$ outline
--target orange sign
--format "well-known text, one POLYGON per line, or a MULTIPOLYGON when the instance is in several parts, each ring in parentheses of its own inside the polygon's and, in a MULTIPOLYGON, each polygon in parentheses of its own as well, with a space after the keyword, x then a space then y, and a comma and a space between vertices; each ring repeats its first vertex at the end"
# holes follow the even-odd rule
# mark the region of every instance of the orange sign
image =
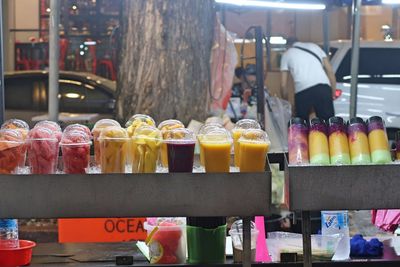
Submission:
POLYGON ((78 242, 117 242, 141 240, 145 240, 146 236, 146 232, 144 228, 144 224, 145 218, 99 218, 93 219, 58 219, 59 239, 59 243, 78 242))

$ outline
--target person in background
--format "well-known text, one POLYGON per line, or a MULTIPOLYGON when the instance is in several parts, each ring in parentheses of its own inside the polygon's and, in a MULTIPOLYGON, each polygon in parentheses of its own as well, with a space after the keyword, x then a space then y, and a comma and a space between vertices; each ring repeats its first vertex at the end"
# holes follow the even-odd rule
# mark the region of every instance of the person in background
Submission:
POLYGON ((336 83, 336 79, 332 67, 326 54, 318 45, 311 43, 305 43, 299 42, 294 38, 289 38, 287 41, 288 50, 283 55, 281 59, 281 87, 283 99, 288 99, 289 91, 287 86, 289 72, 293 78, 295 90, 295 102, 296 116, 308 121, 311 111, 314 110, 317 117, 327 120, 334 115, 333 101, 335 97, 336 83))
POLYGON ((241 118, 246 117, 248 105, 252 105, 251 98, 253 94, 253 90, 256 86, 256 68, 254 64, 249 64, 245 67, 247 68, 239 67, 235 69, 235 76, 241 81, 238 83, 234 83, 232 90, 232 97, 239 97, 241 100, 241 109, 240 107, 241 114, 241 118))

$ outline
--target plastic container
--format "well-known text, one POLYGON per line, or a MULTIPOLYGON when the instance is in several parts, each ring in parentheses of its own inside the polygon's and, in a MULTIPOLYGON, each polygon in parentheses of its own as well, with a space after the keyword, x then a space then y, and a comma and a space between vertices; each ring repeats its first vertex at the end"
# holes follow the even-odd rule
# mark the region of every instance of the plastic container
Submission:
POLYGON ((136 159, 132 163, 132 173, 152 173, 156 172, 157 164, 159 156, 161 146, 162 142, 162 138, 161 131, 156 128, 152 126, 141 126, 135 130, 134 136, 132 137, 132 141, 135 145, 134 158, 136 159))
POLYGON ((232 138, 227 130, 223 129, 216 128, 205 133, 201 140, 201 142, 204 154, 204 161, 205 171, 211 173, 220 173, 224 172, 228 174, 230 166, 230 158, 232 142, 232 138))
POLYGON ((130 142, 128 135, 125 129, 115 126, 111 126, 113 127, 108 127, 102 130, 99 138, 98 139, 100 143, 100 156, 101 173, 125 173, 126 158, 128 146, 130 142))
POLYGON ((0 249, 9 249, 16 248, 19 246, 18 227, 18 221, 15 219, 0 219, 0 249))
MULTIPOLYGON (((28 135, 29 131, 29 126, 25 121, 17 119, 12 119, 8 120, 2 124, 1 129, 11 129, 18 130, 22 135, 24 141, 25 141, 28 135)), ((17 164, 21 167, 24 167, 26 162, 26 155, 27 147, 24 143, 22 154, 23 152, 23 156, 20 160, 19 164, 17 164)))
POLYGON ((18 248, 6 249, 1 249, 0 247, 0 266, 3 267, 12 267, 29 265, 31 261, 32 255, 32 251, 36 244, 35 242, 24 240, 19 240, 19 246, 18 248))
POLYGON ((239 166, 240 172, 264 172, 266 164, 267 153, 271 144, 271 143, 267 135, 263 130, 257 129, 248 129, 243 132, 242 135, 238 141, 240 145, 240 157, 241 157, 239 166))
POLYGON ((170 173, 179 172, 193 172, 194 152, 196 140, 193 132, 187 129, 175 129, 167 132, 168 138, 162 141, 167 144, 168 158, 168 168, 170 173))
POLYGON ((310 163, 316 165, 330 165, 329 148, 326 125, 324 121, 318 118, 311 119, 309 137, 309 149, 310 163))
POLYGON ((50 130, 53 131, 54 134, 60 143, 61 140, 62 134, 62 132, 61 128, 59 124, 55 122, 47 120, 45 120, 37 123, 34 128, 45 128, 50 130))
POLYGON ((243 130, 250 129, 261 129, 260 125, 257 121, 249 119, 242 119, 237 122, 232 130, 232 134, 234 147, 234 163, 236 167, 239 167, 240 160, 240 156, 239 143, 238 141, 242 134, 243 130))
POLYGON ((28 154, 28 163, 31 169, 31 174, 52 174, 56 173, 58 161, 59 151, 59 142, 54 132, 47 128, 35 127, 29 133, 27 138, 28 154))
POLYGON ((224 225, 211 229, 201 227, 189 226, 188 224, 187 229, 188 257, 188 264, 224 264, 226 258, 225 254, 226 238, 226 225, 224 225))
MULTIPOLYGON (((232 241, 233 253, 234 261, 235 263, 239 263, 243 261, 243 225, 242 220, 238 220, 233 223, 229 232, 230 237, 231 235, 232 241)), ((253 221, 251 224, 251 259, 254 263, 255 260, 256 252, 256 245, 259 232, 256 228, 255 224, 253 221)))
POLYGON ((348 211, 321 211, 321 232, 323 236, 327 236, 338 235, 344 240, 341 243, 342 247, 341 248, 342 252, 341 255, 343 261, 349 258, 350 252, 349 222, 348 211))
POLYGON ((68 125, 64 130, 64 133, 71 131, 81 131, 85 133, 90 139, 92 139, 92 135, 90 130, 87 126, 80 124, 70 124, 72 125, 68 125))
POLYGON ((362 118, 355 117, 357 118, 351 118, 348 124, 348 131, 349 147, 350 151, 351 161, 353 165, 360 164, 367 164, 371 163, 371 159, 369 147, 369 143, 367 133, 367 127, 365 123, 362 118))
POLYGON ((109 119, 103 119, 98 121, 97 121, 92 130, 94 149, 95 163, 98 167, 100 164, 101 158, 100 149, 100 145, 99 138, 102 130, 108 127, 117 126, 115 127, 120 127, 120 125, 117 121, 109 119))
POLYGON ((21 162, 25 160, 26 148, 21 132, 17 130, 13 129, 2 129, 0 132, 0 174, 10 174, 15 172, 16 168, 20 166, 21 162))
POLYGON ((186 261, 186 226, 183 222, 165 221, 161 221, 155 225, 151 225, 147 222, 144 223, 144 228, 147 232, 147 236, 146 243, 149 248, 150 264, 184 264, 186 261))
POLYGON ((200 163, 201 166, 204 166, 204 149, 201 142, 204 135, 210 131, 214 129, 224 129, 222 125, 221 124, 212 122, 213 123, 207 123, 202 126, 199 131, 197 135, 197 140, 199 145, 200 163))
POLYGON ((331 117, 329 120, 329 145, 330 159, 330 163, 334 165, 347 165, 351 164, 349 147, 349 143, 347 135, 347 130, 344 121, 341 117, 331 117))
MULTIPOLYGON (((171 130, 179 128, 185 128, 184 124, 178 120, 174 120, 170 119, 172 120, 166 120, 162 122, 158 125, 158 129, 161 131, 162 135, 163 138, 168 139, 167 135, 166 137, 168 131, 171 130)), ((164 142, 161 147, 161 149, 160 160, 163 167, 166 168, 168 167, 168 157, 167 146, 164 142)))
MULTIPOLYGON (((298 262, 303 260, 303 239, 301 234, 290 233, 286 232, 270 232, 268 234, 267 243, 271 257, 273 262, 279 262, 280 260, 281 253, 296 253, 298 257, 297 258, 298 262)), ((339 235, 326 236, 320 235, 311 235, 312 261, 330 261, 335 253, 336 249, 341 238, 339 235)))
POLYGON ((62 153, 63 167, 64 173, 69 174, 85 174, 88 167, 90 163, 90 147, 91 143, 90 138, 86 133, 80 130, 69 130, 64 132, 60 144, 62 153))
POLYGON ((289 123, 288 132, 288 141, 289 163, 290 165, 294 165, 309 164, 309 157, 308 134, 309 130, 306 123, 303 119, 296 117, 298 118, 292 118, 289 123))
POLYGON ((368 137, 372 163, 378 164, 382 164, 391 162, 391 157, 388 139, 385 127, 385 124, 382 118, 377 116, 369 118, 367 123, 368 127, 368 137))

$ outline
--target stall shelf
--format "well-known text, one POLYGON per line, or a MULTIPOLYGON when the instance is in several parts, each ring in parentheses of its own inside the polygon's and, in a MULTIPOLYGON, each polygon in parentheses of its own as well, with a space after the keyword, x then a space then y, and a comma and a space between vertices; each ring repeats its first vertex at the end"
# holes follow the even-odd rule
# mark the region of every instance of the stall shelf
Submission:
MULTIPOLYGON (((400 193, 399 195, 400 183, 399 164, 373 165, 343 166, 289 166, 286 159, 285 174, 285 189, 286 202, 290 210, 295 211, 300 211, 302 215, 304 266, 309 267, 313 266, 311 259, 311 228, 310 211, 333 210, 358 210, 381 209, 394 209, 399 208, 400 202, 400 193)), ((387 263, 382 262, 378 266, 394 266, 387 263)))
POLYGON ((212 174, 200 173, 126 174, 54 175, 0 175, 0 218, 79 218, 112 217, 175 216, 242 216, 244 221, 244 259, 243 266, 251 266, 250 237, 250 221, 252 216, 268 214, 271 200, 271 172, 261 173, 236 173, 212 174))

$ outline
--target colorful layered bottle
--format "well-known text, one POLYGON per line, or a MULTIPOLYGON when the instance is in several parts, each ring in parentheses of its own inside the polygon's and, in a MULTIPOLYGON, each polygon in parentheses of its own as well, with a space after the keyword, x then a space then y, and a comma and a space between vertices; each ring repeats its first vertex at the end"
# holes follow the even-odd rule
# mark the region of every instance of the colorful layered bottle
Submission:
POLYGON ((362 118, 357 117, 350 119, 348 126, 348 132, 349 146, 351 158, 352 165, 363 164, 367 164, 371 163, 371 161, 367 131, 367 127, 365 123, 362 118))
POLYGON ((311 119, 309 138, 309 149, 310 163, 317 165, 330 165, 329 146, 327 134, 327 129, 326 125, 324 121, 318 118, 311 119))
POLYGON ((239 146, 240 146, 238 141, 242 134, 244 130, 249 129, 261 129, 260 125, 257 121, 249 119, 243 119, 238 121, 235 125, 234 129, 232 129, 232 133, 234 148, 234 163, 236 167, 239 167, 240 163, 240 150, 239 146))
POLYGON ((378 116, 373 116, 368 121, 368 136, 369 144, 371 155, 372 163, 381 164, 387 163, 391 162, 391 155, 389 147, 388 139, 385 127, 385 124, 382 118, 378 116))
POLYGON ((292 118, 289 123, 288 132, 288 142, 289 164, 292 165, 298 165, 305 164, 309 163, 309 155, 308 134, 309 130, 307 124, 303 119, 299 118, 292 118))
POLYGON ((346 127, 342 118, 340 117, 331 117, 329 120, 329 129, 328 127, 329 135, 329 145, 330 159, 330 163, 334 165, 345 165, 351 163, 350 156, 349 146, 347 134, 346 127))

